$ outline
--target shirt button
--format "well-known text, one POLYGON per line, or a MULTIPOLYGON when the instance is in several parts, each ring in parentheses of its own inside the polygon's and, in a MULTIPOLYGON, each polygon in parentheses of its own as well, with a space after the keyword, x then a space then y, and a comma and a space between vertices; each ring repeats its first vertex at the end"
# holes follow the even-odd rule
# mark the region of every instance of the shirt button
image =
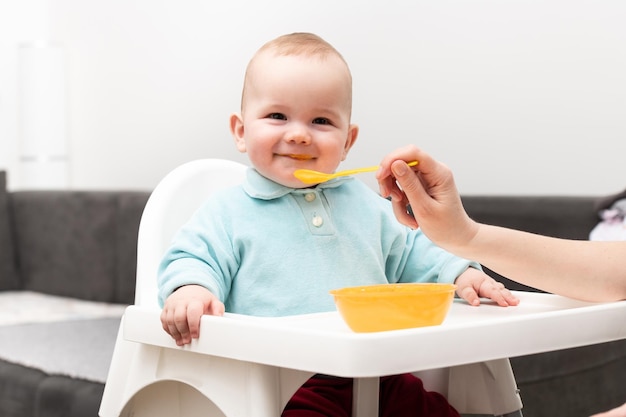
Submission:
POLYGON ((316 198, 316 197, 315 193, 306 193, 304 196, 304 197, 307 202, 311 202, 315 200, 316 198))
POLYGON ((320 227, 322 226, 324 221, 322 217, 320 216, 314 216, 312 220, 312 224, 316 227, 320 227))

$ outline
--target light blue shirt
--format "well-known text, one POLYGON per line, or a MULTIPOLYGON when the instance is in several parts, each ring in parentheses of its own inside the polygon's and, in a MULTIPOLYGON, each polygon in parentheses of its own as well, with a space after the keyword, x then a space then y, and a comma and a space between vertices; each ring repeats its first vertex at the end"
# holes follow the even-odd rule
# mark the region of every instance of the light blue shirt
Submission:
POLYGON ((335 304, 328 290, 349 286, 386 283, 431 282, 451 283, 469 267, 481 268, 479 264, 455 256, 436 246, 419 231, 402 226, 395 218, 389 201, 381 197, 362 182, 346 177, 323 183, 313 188, 297 189, 287 188, 264 177, 253 169, 248 169, 246 181, 240 186, 220 191, 211 196, 176 235, 160 266, 158 275, 159 301, 161 305, 174 290, 183 285, 198 284, 207 288, 225 303, 226 311, 257 316, 282 316, 335 310, 335 304))

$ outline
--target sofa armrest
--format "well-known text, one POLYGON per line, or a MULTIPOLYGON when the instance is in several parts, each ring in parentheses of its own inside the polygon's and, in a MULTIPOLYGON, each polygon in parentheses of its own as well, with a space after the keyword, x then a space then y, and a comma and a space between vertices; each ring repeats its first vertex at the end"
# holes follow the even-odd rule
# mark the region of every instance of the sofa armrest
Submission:
POLYGON ((5 290, 12 290, 20 288, 20 281, 16 265, 15 250, 13 236, 11 216, 8 194, 6 188, 6 171, 0 171, 0 291, 5 290))

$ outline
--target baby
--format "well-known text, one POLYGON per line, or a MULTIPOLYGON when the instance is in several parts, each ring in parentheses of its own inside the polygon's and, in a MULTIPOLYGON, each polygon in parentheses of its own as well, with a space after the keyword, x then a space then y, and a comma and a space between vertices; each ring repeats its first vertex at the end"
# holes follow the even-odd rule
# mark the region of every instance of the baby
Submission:
MULTIPOLYGON (((182 346, 199 336, 200 317, 204 314, 222 315, 224 311, 259 316, 282 316, 335 310, 329 290, 353 285, 413 282, 455 282, 459 296, 476 306, 480 297, 490 298, 502 306, 515 305, 518 301, 510 292, 483 272, 479 264, 453 255, 432 244, 420 231, 407 228, 396 220, 390 203, 361 182, 351 177, 338 178, 312 187, 294 177, 294 171, 301 168, 333 173, 348 154, 358 137, 358 127, 351 123, 352 81, 350 70, 342 57, 330 44, 312 33, 294 33, 272 40, 259 49, 250 62, 246 71, 240 113, 230 116, 230 129, 238 150, 247 153, 252 166, 243 185, 215 193, 179 232, 161 264, 158 279, 163 328, 182 346)), ((419 379, 409 374, 381 378, 380 416, 459 415, 440 394, 425 391, 419 379)), ((282 416, 351 416, 352 380, 317 374, 297 392, 285 408, 282 416)))

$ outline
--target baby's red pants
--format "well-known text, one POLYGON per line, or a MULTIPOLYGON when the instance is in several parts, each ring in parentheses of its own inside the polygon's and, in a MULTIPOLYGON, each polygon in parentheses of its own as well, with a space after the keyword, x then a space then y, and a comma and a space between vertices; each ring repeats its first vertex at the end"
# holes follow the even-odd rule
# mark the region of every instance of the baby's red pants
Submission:
MULTIPOLYGON (((420 379, 411 374, 403 374, 393 376, 381 377, 380 382, 379 405, 379 417, 423 417, 427 416, 440 417, 460 417, 458 413, 440 393, 425 391, 420 379)), ((353 379, 331 377, 320 375, 316 375, 307 381, 294 395, 283 410, 282 417, 352 417, 352 408, 353 379)))

